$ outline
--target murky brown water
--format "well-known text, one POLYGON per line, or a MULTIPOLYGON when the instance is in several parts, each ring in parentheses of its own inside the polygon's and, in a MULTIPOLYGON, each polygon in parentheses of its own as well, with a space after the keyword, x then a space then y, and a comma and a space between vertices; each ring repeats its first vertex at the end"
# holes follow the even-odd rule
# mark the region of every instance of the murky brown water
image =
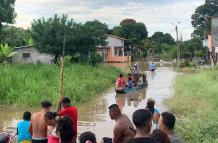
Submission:
MULTIPOLYGON (((114 88, 109 88, 106 92, 94 99, 78 107, 79 113, 79 119, 78 123, 79 129, 79 133, 86 131, 91 131, 95 133, 99 142, 102 137, 112 137, 112 132, 115 121, 111 120, 108 114, 108 106, 114 103, 118 104, 122 110, 122 112, 131 118, 132 114, 135 110, 140 108, 144 108, 147 99, 153 97, 156 101, 156 106, 161 112, 167 110, 167 107, 163 104, 164 99, 169 98, 172 94, 172 83, 174 78, 176 74, 170 66, 166 65, 160 65, 157 70, 155 75, 150 74, 152 73, 147 72, 148 78, 148 85, 147 89, 143 89, 135 93, 128 94, 124 95, 115 93, 114 88)), ((23 111, 13 111, 2 109, 0 109, 0 131, 6 127, 16 127, 17 122, 22 118, 23 111)), ((148 65, 144 62, 139 62, 140 70, 146 70, 148 65)), ((118 64, 119 67, 123 66, 123 70, 128 70, 129 65, 127 64, 122 65, 118 64)))

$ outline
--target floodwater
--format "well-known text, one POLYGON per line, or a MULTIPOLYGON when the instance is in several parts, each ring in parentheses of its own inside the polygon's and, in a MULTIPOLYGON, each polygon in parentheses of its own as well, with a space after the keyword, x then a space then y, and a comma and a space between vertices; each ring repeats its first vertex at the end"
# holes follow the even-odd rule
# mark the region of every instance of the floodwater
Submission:
MULTIPOLYGON (((171 97, 173 93, 172 88, 173 80, 177 74, 169 64, 163 64, 159 65, 158 69, 157 69, 155 74, 151 74, 151 73, 147 71, 147 64, 144 62, 139 62, 139 66, 141 71, 146 71, 148 79, 148 87, 139 91, 138 92, 124 95, 125 94, 116 94, 113 87, 104 92, 103 94, 78 107, 79 113, 79 118, 78 123, 79 129, 79 133, 86 131, 91 131, 95 133, 99 143, 102 137, 113 137, 113 127, 116 122, 111 120, 108 113, 108 106, 115 103, 118 104, 124 114, 126 114, 131 120, 133 112, 137 109, 145 108, 147 98, 151 98, 155 99, 156 103, 156 108, 161 112, 166 111, 168 107, 164 105, 164 100, 171 97)), ((22 118, 22 111, 12 111, 0 108, 0 131, 6 127, 16 127, 17 122, 22 118)), ((126 64, 117 64, 113 66, 123 67, 121 68, 128 71, 130 65, 126 64)))

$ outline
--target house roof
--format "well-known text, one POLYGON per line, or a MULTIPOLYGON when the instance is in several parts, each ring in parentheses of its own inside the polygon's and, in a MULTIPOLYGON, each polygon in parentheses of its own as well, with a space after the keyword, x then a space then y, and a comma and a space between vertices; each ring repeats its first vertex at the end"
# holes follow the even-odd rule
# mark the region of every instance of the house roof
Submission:
POLYGON ((108 34, 108 35, 106 36, 111 37, 122 40, 127 40, 127 39, 117 36, 108 34))

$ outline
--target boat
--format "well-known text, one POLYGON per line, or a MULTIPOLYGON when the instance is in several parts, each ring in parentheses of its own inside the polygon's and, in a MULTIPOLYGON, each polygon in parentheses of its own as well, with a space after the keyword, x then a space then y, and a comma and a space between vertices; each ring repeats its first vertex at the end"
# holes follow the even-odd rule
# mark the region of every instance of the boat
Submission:
POLYGON ((146 81, 142 83, 137 85, 137 86, 130 88, 126 87, 122 89, 115 89, 116 93, 125 94, 138 91, 139 90, 143 88, 147 87, 148 83, 147 81, 146 81))

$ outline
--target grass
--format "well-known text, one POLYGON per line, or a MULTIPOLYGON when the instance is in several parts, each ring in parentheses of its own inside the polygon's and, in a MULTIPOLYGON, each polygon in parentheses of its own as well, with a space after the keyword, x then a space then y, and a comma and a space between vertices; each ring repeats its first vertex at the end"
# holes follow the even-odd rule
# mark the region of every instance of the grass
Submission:
MULTIPOLYGON (((51 101, 52 103, 57 104, 57 100, 59 96, 60 72, 60 67, 55 65, 0 65, 0 105, 9 105, 18 108, 34 107, 38 107, 41 100, 46 99, 51 101)), ((107 66, 97 66, 97 67, 78 65, 71 65, 66 67, 65 66, 64 77, 64 95, 72 98, 75 104, 80 104, 99 94, 111 86, 120 71, 115 68, 107 66)))
POLYGON ((176 80, 175 90, 176 96, 168 101, 167 100, 168 104, 171 111, 176 114, 178 120, 177 121, 176 129, 178 133, 183 139, 187 143, 218 143, 218 102, 218 68, 217 68, 213 70, 208 70, 198 71, 197 73, 193 72, 178 77, 176 80))

